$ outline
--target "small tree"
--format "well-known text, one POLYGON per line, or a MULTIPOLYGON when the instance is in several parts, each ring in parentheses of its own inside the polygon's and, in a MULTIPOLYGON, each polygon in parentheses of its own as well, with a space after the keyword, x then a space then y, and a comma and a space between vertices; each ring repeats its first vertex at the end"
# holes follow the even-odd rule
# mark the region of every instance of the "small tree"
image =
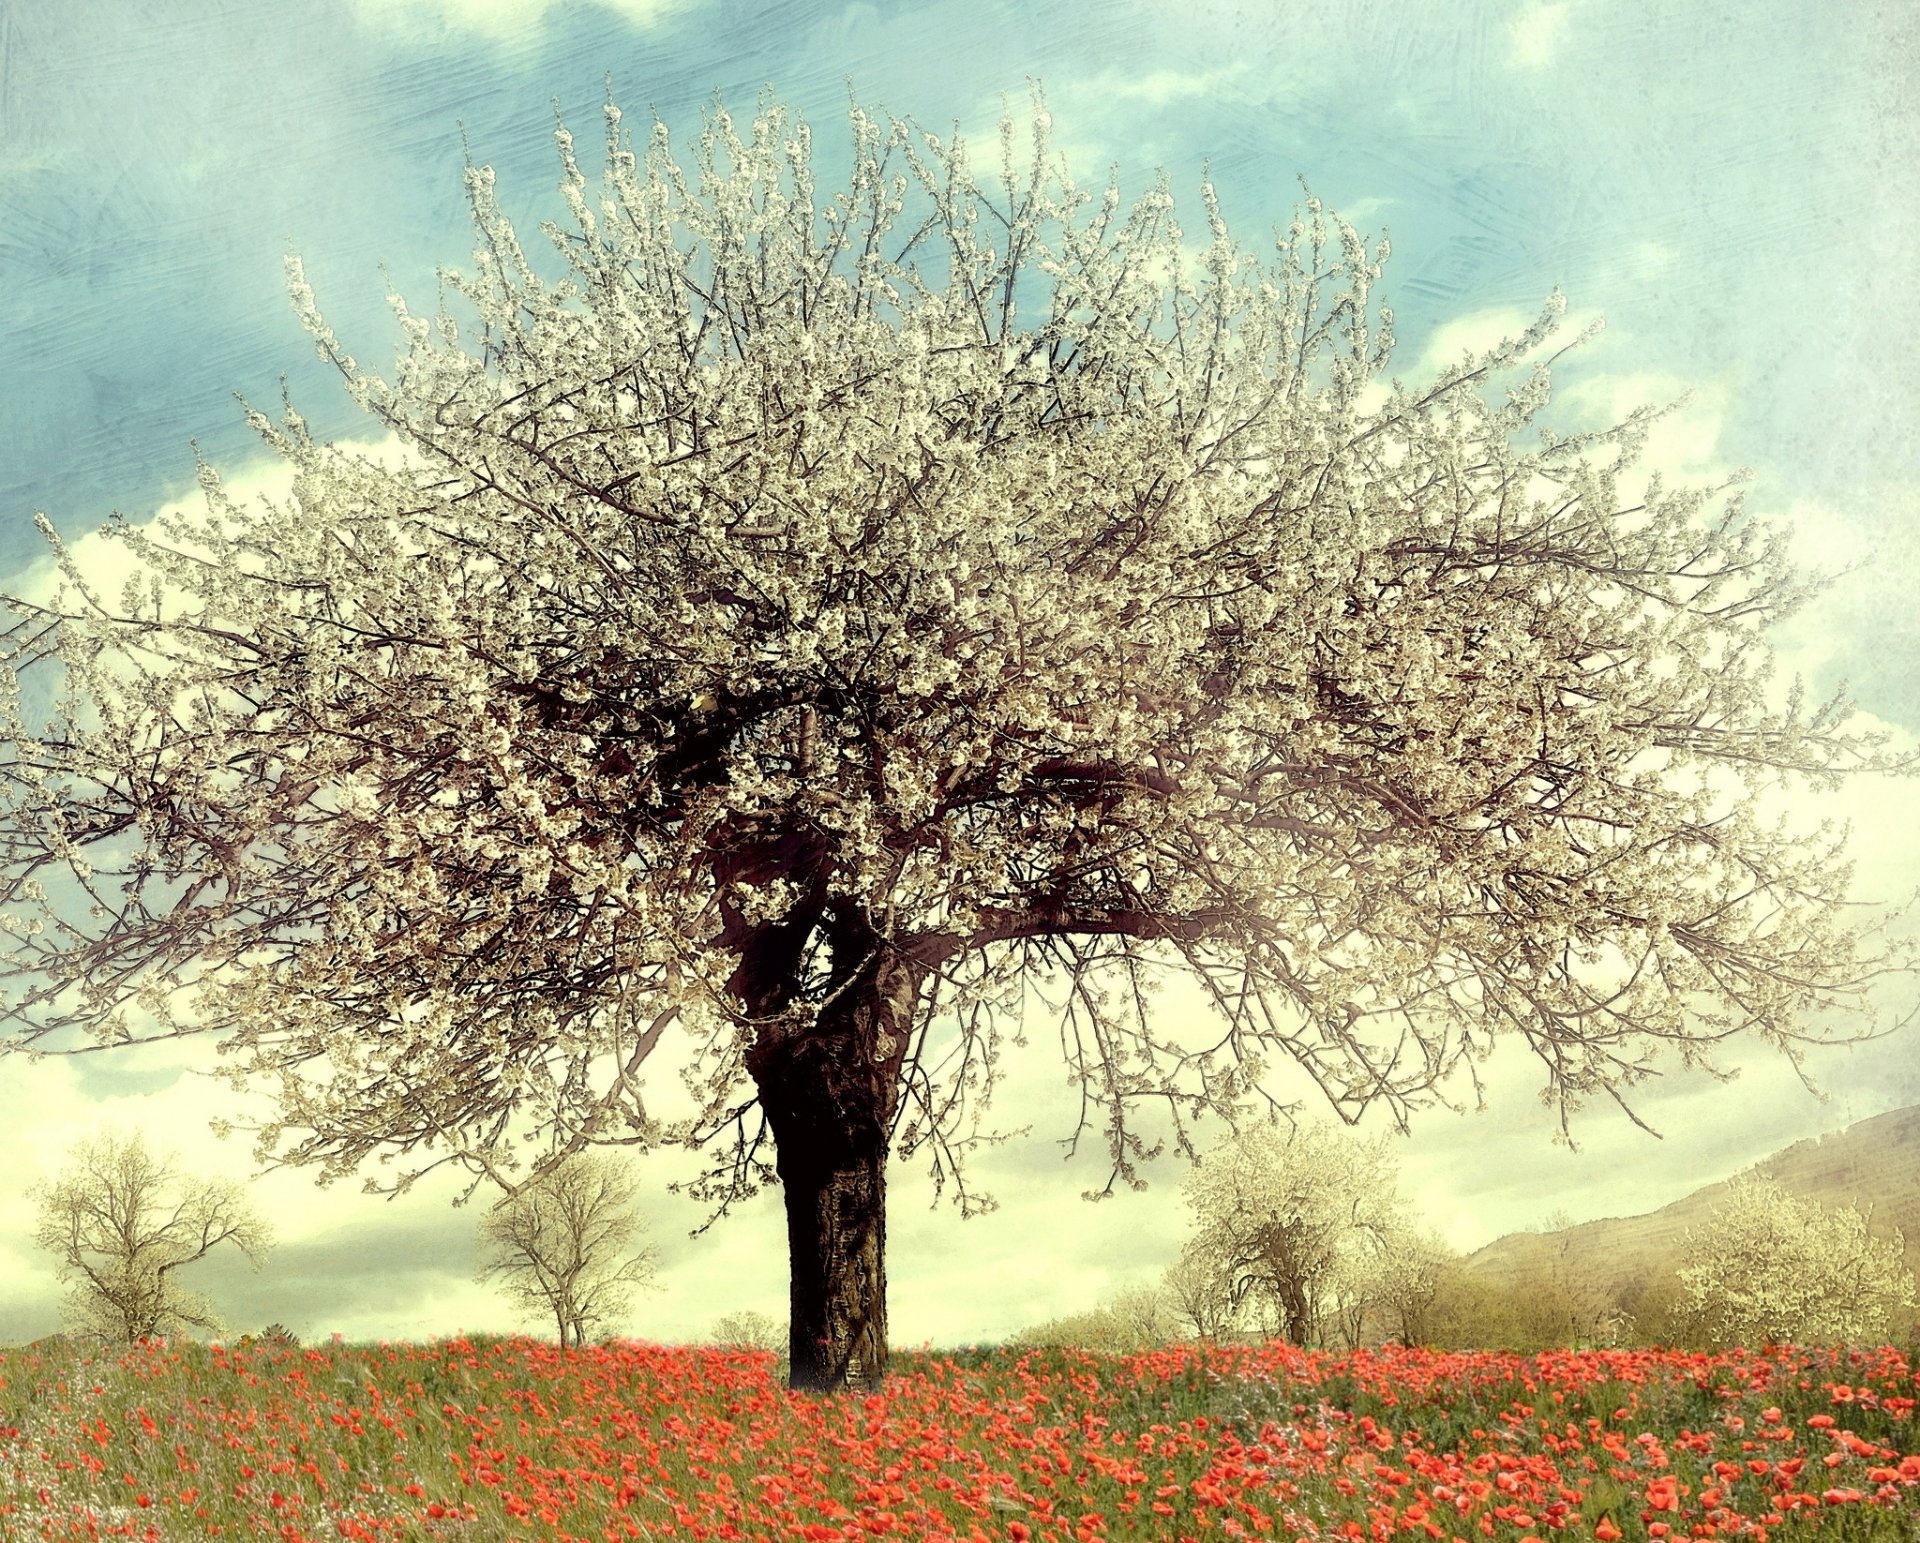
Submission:
POLYGON ((123 1345, 185 1330, 218 1328, 218 1321, 205 1300, 184 1288, 178 1272, 226 1243, 236 1247, 258 1268, 270 1245, 270 1230, 251 1208, 238 1183, 179 1175, 170 1160, 150 1152, 141 1136, 109 1133, 75 1147, 70 1164, 52 1184, 39 1189, 38 1245, 52 1253, 68 1290, 68 1315, 75 1328, 123 1345))
POLYGON ((1706 1224, 1685 1236, 1680 1273, 1687 1315, 1708 1343, 1723 1344, 1881 1342, 1915 1306, 1915 1278, 1903 1261, 1900 1235, 1888 1240, 1871 1236, 1868 1217, 1852 1206, 1829 1206, 1792 1193, 1771 1179, 1742 1178, 1732 1183, 1725 1201, 1706 1224))
POLYGON ((1227 1278, 1229 1301, 1237 1308, 1253 1297, 1264 1297, 1277 1308, 1284 1334, 1291 1343, 1304 1344, 1317 1335, 1345 1261, 1378 1241, 1394 1224, 1398 1203, 1395 1174, 1382 1137, 1363 1143, 1322 1123, 1286 1127, 1250 1126, 1210 1149, 1185 1183, 1196 1229, 1191 1246, 1227 1278))
POLYGON ((717 1345, 785 1354, 788 1347, 787 1328, 767 1315, 756 1310, 747 1309, 724 1315, 715 1323, 708 1336, 717 1345))
POLYGON ((1509 1344, 1505 1330, 1509 1322, 1505 1309, 1505 1295, 1497 1284, 1463 1263, 1444 1273, 1430 1311, 1424 1343, 1445 1349, 1502 1348, 1509 1344))
POLYGON ((1104 1305, 1129 1337, 1142 1348, 1167 1343, 1174 1337, 1177 1319, 1174 1304, 1158 1283, 1127 1286, 1116 1293, 1104 1305))
POLYGON ((1622 1329, 1620 1305, 1584 1256, 1576 1223, 1564 1209, 1556 1209, 1532 1227, 1523 1253, 1520 1318, 1525 1330, 1546 1346, 1606 1345, 1616 1343, 1622 1329))
POLYGON ((1387 1231, 1373 1253, 1373 1308, 1381 1334, 1408 1346, 1433 1343, 1442 1326, 1441 1303, 1452 1279, 1462 1268, 1460 1255, 1435 1233, 1402 1224, 1387 1231))
POLYGON ((653 1250, 628 1251, 642 1224, 633 1206, 638 1182, 610 1155, 591 1152, 550 1169, 488 1212, 480 1225, 485 1257, 479 1279, 497 1281, 525 1311, 553 1316, 562 1348, 577 1348, 626 1309, 635 1288, 651 1283, 654 1269, 653 1250))
POLYGON ((1175 1326, 1173 1305, 1159 1288, 1148 1284, 1125 1287, 1107 1300, 1089 1308, 1022 1329, 1010 1339, 1016 1344, 1066 1347, 1106 1354, 1127 1354, 1165 1344, 1172 1338, 1175 1326))
POLYGON ((1163 1279, 1164 1291, 1173 1311, 1195 1337, 1213 1341, 1234 1325, 1236 1314, 1232 1300, 1230 1272, 1210 1253, 1189 1244, 1165 1273, 1163 1279))
POLYGON ((1631 1342, 1637 1345, 1695 1347, 1699 1337, 1699 1327, 1687 1306, 1687 1294, 1673 1259, 1664 1256, 1649 1259, 1634 1268, 1622 1284, 1618 1300, 1619 1311, 1630 1326, 1631 1342))

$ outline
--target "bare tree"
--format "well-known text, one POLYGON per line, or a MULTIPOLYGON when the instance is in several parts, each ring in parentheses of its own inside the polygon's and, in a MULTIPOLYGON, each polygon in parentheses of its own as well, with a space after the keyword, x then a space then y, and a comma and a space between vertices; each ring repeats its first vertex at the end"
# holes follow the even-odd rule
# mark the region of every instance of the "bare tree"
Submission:
POLYGON ((1520 1291, 1524 1306, 1520 1318, 1551 1345, 1579 1346, 1614 1343, 1620 1330, 1619 1307, 1608 1284, 1595 1274, 1580 1245, 1580 1235, 1572 1216, 1563 1209, 1556 1209, 1528 1229, 1520 1291))
POLYGON ((656 1261, 651 1247, 630 1251, 643 1223, 634 1206, 638 1182, 610 1153, 586 1153, 552 1167, 484 1215, 480 1227, 484 1258, 479 1279, 497 1281, 527 1312, 553 1317, 561 1348, 578 1348, 626 1310, 635 1289, 651 1282, 656 1261))
POLYGON ((1373 1307, 1382 1333, 1408 1347, 1433 1342, 1438 1325, 1438 1307, 1451 1279, 1463 1269, 1461 1256, 1435 1233, 1402 1224, 1385 1232, 1373 1254, 1373 1307))
POLYGON ((283 1094, 264 1149, 338 1176, 376 1155, 413 1154, 394 1183, 448 1161, 507 1187, 591 1144, 685 1142, 713 1153, 704 1194, 720 1208, 777 1174, 788 1211, 794 1384, 877 1383, 887 1364, 883 1181, 889 1152, 917 1152, 974 1207, 959 1169, 1027 983, 1060 983, 1063 1052, 1124 1183, 1153 1146, 1135 1113, 1233 1114, 1275 1063, 1300 1067, 1348 1117, 1374 1103, 1402 1119, 1505 1036, 1530 1045, 1564 1114, 1742 1031, 1784 1047, 1835 1032, 1882 962, 1847 911, 1839 845, 1758 818, 1759 789, 1871 761, 1844 708, 1770 697, 1765 629, 1808 593, 1731 487, 1676 491, 1633 471, 1652 412, 1600 431, 1543 429, 1558 298, 1525 333, 1412 386, 1385 381, 1392 317, 1373 292, 1386 252, 1309 200, 1264 253, 1235 244, 1206 185, 1196 250, 1161 186, 1131 205, 1071 182, 1036 111, 1028 144, 1005 124, 995 175, 977 176, 968 146, 856 107, 846 187, 816 190, 809 128, 769 101, 746 126, 716 107, 686 157, 659 124, 638 148, 609 107, 606 176, 595 197, 564 128, 557 283, 519 245, 484 166, 468 173, 478 254, 437 317, 398 308, 406 347, 389 379, 355 361, 292 266, 297 310, 395 451, 324 446, 294 410, 250 422, 297 475, 283 506, 241 507, 205 467, 206 516, 117 528, 136 582, 104 591, 59 546, 64 592, 16 602, 0 682, 0 904, 17 1042, 69 1050, 204 1030, 283 1094), (1171 966, 1205 987, 1218 1020, 1175 1025, 1146 1012, 1148 977, 1171 966), (662 1121, 644 1099, 649 1062, 667 1044, 700 1099, 697 1118, 662 1121))
POLYGON ((1364 1344, 1369 1326, 1379 1313, 1382 1281, 1380 1245, 1358 1237, 1337 1253, 1325 1278, 1319 1324, 1327 1340, 1351 1352, 1364 1344))
POLYGON ((1175 1324, 1174 1305, 1158 1284, 1138 1284, 1123 1288, 1103 1304, 1134 1342, 1144 1348, 1164 1344, 1173 1338, 1175 1324))
POLYGON ((226 1243, 238 1248, 258 1269, 270 1245, 270 1229, 250 1207, 238 1183, 183 1177, 168 1160, 150 1152, 141 1136, 108 1133, 75 1147, 69 1165, 53 1183, 38 1190, 39 1214, 35 1242, 52 1254, 69 1291, 68 1312, 74 1327, 123 1345, 191 1329, 215 1329, 219 1323, 206 1302, 183 1286, 178 1272, 226 1243))
POLYGON ((724 1315, 713 1325, 709 1338, 717 1345, 780 1353, 787 1351, 787 1332, 785 1327, 757 1310, 746 1309, 724 1315))
POLYGON ((1175 1327, 1171 1303, 1158 1288, 1147 1284, 1125 1287, 1105 1302, 1019 1330, 1008 1343, 1067 1347, 1107 1354, 1129 1354, 1168 1343, 1175 1327))

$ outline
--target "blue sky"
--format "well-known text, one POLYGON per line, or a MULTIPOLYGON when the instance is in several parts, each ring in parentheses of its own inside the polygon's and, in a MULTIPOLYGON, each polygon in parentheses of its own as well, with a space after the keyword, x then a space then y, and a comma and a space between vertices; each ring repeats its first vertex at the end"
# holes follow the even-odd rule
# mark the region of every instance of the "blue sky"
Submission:
MULTIPOLYGON (((1920 560, 1915 202, 1905 170, 1920 154, 1912 7, 1615 0, 1283 4, 1177 0, 967 0, 951 4, 734 3, 730 0, 317 0, 295 7, 258 0, 0 0, 0 588, 26 583, 41 556, 34 511, 78 536, 118 509, 137 521, 192 488, 192 439, 222 469, 243 474, 257 456, 233 393, 270 405, 281 383, 322 434, 368 434, 298 328, 283 293, 283 255, 298 250, 334 326, 362 358, 385 359, 395 343, 384 278, 424 308, 439 265, 464 265, 471 245, 460 184, 463 133, 524 232, 561 212, 551 134, 555 104, 590 148, 605 95, 684 134, 717 89, 743 109, 765 85, 806 113, 829 148, 848 93, 934 127, 988 131, 1007 96, 1019 110, 1037 78, 1076 174, 1141 190, 1161 167, 1188 199, 1208 164, 1231 222, 1251 242, 1287 219, 1302 175, 1328 204, 1394 241, 1383 292, 1396 311, 1406 373, 1565 291, 1576 316, 1605 313, 1609 329, 1565 374, 1574 405, 1597 410, 1696 392, 1660 448, 1682 472, 1754 467, 1753 508, 1789 520, 1804 558, 1861 569, 1782 640, 1789 662, 1826 686, 1847 675, 1864 706, 1899 729, 1920 732, 1920 644, 1909 594, 1920 560)), ((1692 1135, 1624 1160, 1645 1167, 1649 1205, 1803 1134, 1918 1099, 1908 1051, 1834 1064, 1838 1106, 1814 1106, 1769 1070, 1733 1115, 1724 1094, 1682 1079, 1669 1092, 1692 1135)), ((1458 1192, 1489 1147, 1488 1130, 1423 1135, 1426 1198, 1463 1242, 1568 1208, 1630 1208, 1614 1162, 1551 1169, 1565 1194, 1458 1192)), ((0 1097, 38 1099, 49 1142, 107 1116, 181 1124, 194 1107, 176 1068, 42 1072, 0 1067, 0 1097)), ((292 1236, 292 1258, 334 1258, 328 1238, 355 1225, 391 1232, 394 1275, 360 1281, 428 1280, 426 1313, 487 1311, 444 1263, 472 1213, 357 1214, 336 1200, 292 1236)), ((0 1335, 40 1322, 23 1218, 0 1215, 0 1295, 0 1335)), ((689 1303, 747 1259, 774 1283, 747 1305, 779 1305, 777 1215, 771 1244, 748 1228, 679 1280, 689 1303)), ((1176 1232, 1166 1183, 1152 1224, 1129 1224, 1139 1257, 1081 1272, 1125 1278, 1176 1232)), ((953 1312, 906 1323, 985 1334, 949 1273, 953 1312)), ((1879 853, 1888 885, 1916 876, 1899 847, 1879 853)), ((340 1301, 340 1270, 312 1271, 314 1301, 340 1301)), ((1905 809, 1899 795, 1860 794, 1862 818, 1905 809)), ((691 1333, 698 1310, 683 1305, 656 1321, 691 1333)), ((348 1324, 378 1327, 377 1309, 352 1307, 348 1324)), ((1090 1248, 1103 1225, 1073 1214, 1090 1248)), ((1087 1184, 1061 1181, 1061 1206, 1087 1184)))

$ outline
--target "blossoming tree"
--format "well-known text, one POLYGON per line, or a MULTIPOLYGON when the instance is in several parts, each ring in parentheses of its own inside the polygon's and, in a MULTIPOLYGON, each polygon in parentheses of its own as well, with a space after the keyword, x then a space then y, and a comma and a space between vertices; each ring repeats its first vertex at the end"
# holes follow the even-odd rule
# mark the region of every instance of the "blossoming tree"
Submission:
POLYGON ((206 1031, 282 1099, 268 1148, 336 1175, 379 1152, 459 1164, 508 1186, 593 1143, 704 1142, 721 1202, 778 1172, 789 1219, 795 1383, 872 1383, 886 1364, 883 1165, 895 1149, 952 1178, 1026 979, 1064 982, 1063 1049, 1126 1181, 1146 1147, 1135 1109, 1227 1109, 1289 1062, 1343 1109, 1407 1110, 1503 1035, 1529 1044, 1562 1106, 1623 1092, 1666 1046, 1692 1053, 1741 1030, 1790 1047, 1819 1006, 1855 1000, 1874 963, 1841 916, 1836 837, 1807 842, 1754 816, 1751 790, 1782 774, 1823 778, 1865 753, 1836 708, 1769 704, 1763 633, 1803 592, 1736 496, 1625 480, 1650 415, 1586 437, 1538 429, 1554 317, 1414 388, 1383 380, 1392 316, 1372 295, 1385 253, 1310 201, 1262 254, 1235 244, 1207 187, 1190 243, 1163 188, 1133 202, 1076 187, 1049 151, 1044 113, 978 176, 966 147, 854 109, 848 180, 818 189, 809 128, 770 102, 743 124, 716 108, 688 155, 658 126, 636 147, 610 107, 606 178, 595 192, 559 133, 569 220, 543 272, 499 212, 489 168, 468 172, 478 250, 436 316, 394 302, 406 345, 388 377, 356 361, 325 323, 295 263, 291 288, 308 330, 397 452, 320 444, 293 409, 251 423, 295 475, 282 505, 245 508, 204 468, 205 515, 115 531, 146 576, 115 599, 68 563, 62 598, 17 606, 2 679, 48 678, 1 700, 0 881, 15 1040, 54 1049, 206 1031), (1201 984, 1219 1011, 1205 1028, 1153 1017, 1147 976, 1170 966, 1201 984), (669 1053, 679 1057, 702 1113, 668 1121, 643 1096, 669 1053))
POLYGON ((1679 1277, 1686 1311, 1695 1329, 1714 1344, 1878 1344, 1912 1332, 1916 1280, 1903 1261, 1901 1236, 1876 1237, 1868 1229, 1868 1218, 1853 1206, 1831 1206, 1792 1193, 1772 1179, 1745 1177, 1731 1182, 1724 1202, 1701 1228, 1690 1231, 1684 1239, 1679 1277))
POLYGON ((1372 1259, 1402 1225, 1395 1167, 1380 1137, 1363 1143, 1322 1122, 1288 1126, 1252 1125, 1213 1147, 1184 1184, 1195 1230, 1187 1251, 1212 1264, 1235 1312, 1258 1297, 1273 1306, 1288 1342, 1304 1346, 1329 1328, 1343 1329, 1350 1348, 1358 1343, 1368 1302, 1372 1259), (1329 1325, 1329 1315, 1346 1321, 1329 1325))

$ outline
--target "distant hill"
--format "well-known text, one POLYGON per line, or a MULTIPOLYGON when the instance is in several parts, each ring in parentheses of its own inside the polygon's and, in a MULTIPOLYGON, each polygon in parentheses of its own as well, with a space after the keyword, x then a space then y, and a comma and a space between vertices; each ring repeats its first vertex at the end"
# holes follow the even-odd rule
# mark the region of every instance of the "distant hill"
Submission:
MULTIPOLYGON (((1754 1165, 1745 1173, 1772 1178, 1790 1191, 1831 1204, 1871 1208, 1871 1232, 1887 1238, 1897 1229, 1904 1235, 1906 1264, 1920 1276, 1920 1104, 1888 1112, 1827 1135, 1799 1142, 1754 1165)), ((1565 1243, 1567 1264, 1595 1288, 1618 1300, 1628 1284, 1674 1268, 1686 1231, 1704 1224, 1725 1198, 1726 1183, 1714 1183, 1649 1214, 1589 1221, 1560 1232, 1506 1234, 1467 1257, 1467 1266, 1497 1284, 1511 1284, 1527 1272, 1529 1263, 1565 1243)))

